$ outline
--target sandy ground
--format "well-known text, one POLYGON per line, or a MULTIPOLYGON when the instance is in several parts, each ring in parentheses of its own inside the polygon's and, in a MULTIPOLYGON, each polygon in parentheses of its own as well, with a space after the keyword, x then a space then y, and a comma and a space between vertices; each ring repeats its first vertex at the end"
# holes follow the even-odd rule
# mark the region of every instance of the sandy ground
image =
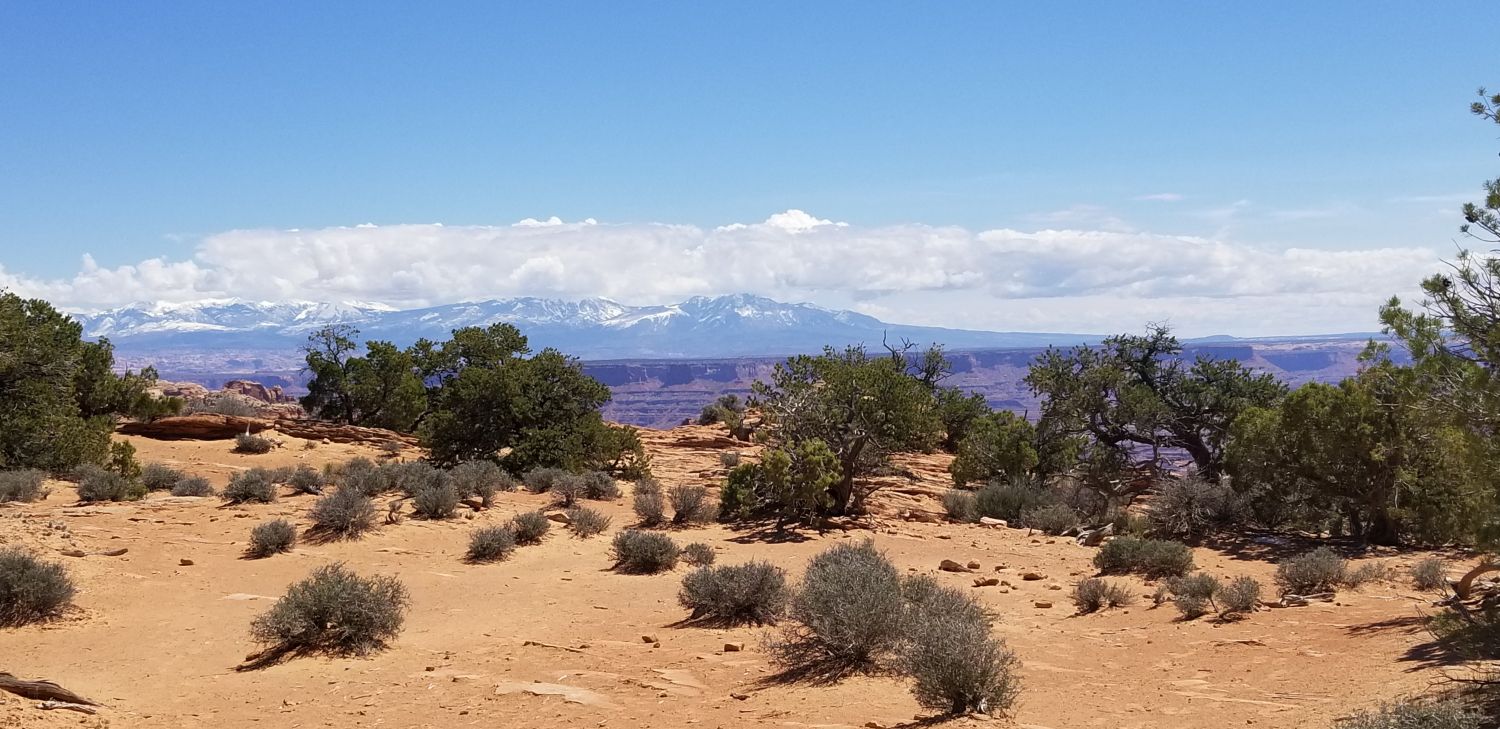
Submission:
MULTIPOLYGON (((628 498, 601 506, 615 518, 609 534, 583 541, 556 529, 540 546, 522 548, 507 562, 474 567, 461 560, 470 530, 546 504, 546 496, 502 493, 493 509, 442 523, 407 519, 356 542, 299 546, 293 553, 262 560, 241 559, 250 527, 270 517, 300 519, 314 497, 284 494, 275 504, 223 508, 217 500, 153 496, 135 504, 79 507, 69 486, 57 483, 49 498, 39 504, 0 506, 0 544, 19 543, 65 562, 81 588, 72 614, 54 623, 0 631, 0 671, 53 680, 108 705, 97 717, 37 710, 33 702, 0 693, 0 726, 229 727, 701 726, 897 727, 932 716, 916 704, 901 679, 858 676, 833 686, 777 685, 760 643, 768 629, 714 630, 673 625, 686 616, 675 597, 684 568, 654 577, 609 572, 608 536, 632 520, 628 498), (405 630, 387 651, 365 658, 299 658, 251 673, 232 670, 255 646, 248 637, 249 622, 313 567, 338 559, 364 573, 398 574, 413 595, 405 630), (96 552, 126 547, 124 556, 65 557, 64 548, 96 552), (746 650, 725 652, 726 643, 743 643, 746 650)), ((919 481, 885 497, 886 514, 869 528, 809 536, 805 541, 768 543, 754 534, 715 526, 676 532, 679 542, 704 541, 717 549, 720 564, 767 558, 796 575, 810 556, 842 540, 873 538, 900 567, 971 589, 1000 616, 995 626, 1023 660, 1024 692, 1010 722, 1022 727, 1324 727, 1352 709, 1423 690, 1439 673, 1419 620, 1429 599, 1394 581, 1339 595, 1336 603, 1258 612, 1240 623, 1180 622, 1171 606, 1150 609, 1150 585, 1129 579, 1143 597, 1133 607, 1076 617, 1066 589, 1091 572, 1092 549, 1011 529, 902 521, 889 514, 912 506, 939 509, 932 496, 943 489, 941 457, 907 460, 919 481), (981 572, 1005 578, 1012 587, 971 588, 972 575, 937 572, 943 558, 982 563, 981 572), (1043 572, 1046 580, 1022 581, 1026 571, 1043 572)), ((325 444, 306 450, 298 440, 261 457, 235 455, 229 443, 132 439, 143 460, 173 463, 222 485, 232 471, 251 466, 333 462, 373 449, 325 444)), ((722 444, 708 428, 648 433, 658 477, 665 483, 718 483, 722 444)), ((1272 546, 1249 542, 1233 550, 1197 549, 1197 563, 1219 576, 1253 575, 1270 584, 1272 546)), ((1405 553, 1387 560, 1402 566, 1419 556, 1405 553)))

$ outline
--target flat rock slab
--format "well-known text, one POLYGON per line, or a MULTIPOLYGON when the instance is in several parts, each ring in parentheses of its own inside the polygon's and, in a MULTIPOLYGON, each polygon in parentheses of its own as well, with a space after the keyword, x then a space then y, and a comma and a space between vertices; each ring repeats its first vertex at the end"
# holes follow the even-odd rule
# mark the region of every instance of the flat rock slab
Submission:
POLYGON ((567 702, 601 708, 614 709, 621 707, 604 695, 586 688, 549 683, 503 682, 496 685, 496 695, 521 694, 540 696, 558 696, 567 702))

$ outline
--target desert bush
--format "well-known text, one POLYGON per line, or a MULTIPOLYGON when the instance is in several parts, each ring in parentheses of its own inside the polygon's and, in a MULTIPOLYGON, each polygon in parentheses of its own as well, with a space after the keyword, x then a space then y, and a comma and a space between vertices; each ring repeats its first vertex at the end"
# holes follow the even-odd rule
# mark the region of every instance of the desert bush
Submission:
POLYGON ((33 502, 45 497, 48 492, 43 486, 46 474, 42 471, 34 469, 21 469, 17 470, 0 471, 0 503, 15 502, 33 502))
POLYGON ((552 482, 547 492, 552 496, 554 505, 563 508, 569 508, 573 506, 580 500, 584 498, 586 487, 582 477, 574 474, 568 474, 552 482))
POLYGON ((172 496, 186 496, 205 497, 214 495, 215 491, 208 481, 204 477, 191 476, 182 479, 175 484, 170 492, 172 496))
POLYGON ((250 502, 268 503, 275 502, 277 495, 273 474, 266 469, 255 468, 234 474, 219 496, 227 503, 238 504, 250 502))
POLYGON ((1094 557, 1094 564, 1103 574, 1139 573, 1150 579, 1178 576, 1185 574, 1193 569, 1192 549, 1178 542, 1123 536, 1107 541, 1094 557))
POLYGON ((147 492, 145 486, 137 479, 131 479, 116 472, 90 465, 79 467, 77 474, 78 481, 77 492, 80 501, 131 501, 143 498, 147 492))
POLYGON ((527 490, 536 493, 544 493, 550 491, 558 483, 568 478, 571 474, 561 468, 544 467, 531 470, 523 475, 523 482, 527 490))
POLYGON ((703 566, 688 574, 684 579, 678 595, 679 602, 683 607, 692 611, 689 620, 704 620, 728 625, 743 624, 775 624, 785 614, 789 593, 784 572, 768 562, 754 561, 745 564, 715 567, 703 566))
POLYGON ((1079 613, 1084 614, 1095 612, 1102 609, 1124 606, 1132 603, 1135 597, 1126 587, 1098 578, 1087 578, 1076 584, 1071 597, 1079 613))
POLYGON ((717 515, 717 506, 712 500, 706 488, 699 486, 683 484, 672 488, 668 493, 668 499, 673 511, 672 523, 676 525, 701 524, 713 521, 717 515))
POLYGON ((423 490, 437 485, 446 480, 446 474, 438 470, 428 463, 420 461, 386 463, 378 468, 378 474, 382 482, 381 491, 396 491, 408 497, 414 497, 423 490))
POLYGON ((583 488, 582 498, 593 500, 613 500, 621 497, 621 491, 614 477, 605 471, 589 471, 581 475, 581 481, 583 488))
POLYGON ((906 581, 903 591, 906 603, 903 619, 899 667, 914 679, 912 690, 920 705, 956 715, 968 712, 995 713, 1004 711, 1012 706, 1019 692, 1018 661, 1006 645, 992 634, 989 615, 973 596, 955 588, 940 585, 927 576, 906 581))
POLYGON ((878 658, 897 647, 902 635, 903 617, 902 583, 897 568, 869 540, 857 545, 843 544, 834 546, 811 559, 790 603, 789 615, 794 620, 768 641, 768 647, 773 658, 788 672, 840 673, 873 666, 878 658))
POLYGON ((1195 539, 1243 523, 1249 513, 1246 499, 1235 491, 1225 482, 1210 483, 1195 479, 1170 479, 1162 482, 1150 504, 1148 515, 1151 532, 1157 536, 1176 539, 1195 539))
POLYGON ((234 451, 239 453, 254 454, 262 454, 267 453, 274 448, 274 442, 265 436, 248 433, 236 434, 234 451))
POLYGON ((742 454, 738 451, 725 451, 719 453, 719 460, 722 466, 726 468, 733 468, 738 466, 742 459, 742 454))
POLYGON ((160 463, 148 463, 142 468, 141 481, 148 491, 171 490, 184 476, 183 472, 160 463))
POLYGON ((1244 616, 1253 612, 1259 607, 1262 588, 1260 581, 1248 576, 1240 576, 1222 585, 1215 597, 1215 602, 1221 618, 1232 619, 1244 616))
POLYGON ((658 488, 654 490, 643 490, 638 486, 633 497, 633 509, 638 519, 639 526, 648 528, 663 525, 666 521, 665 511, 666 507, 666 499, 658 488))
POLYGON ((321 495, 326 482, 324 475, 317 470, 306 464, 300 464, 284 481, 299 493, 315 495, 321 495))
POLYGON ((461 498, 456 486, 444 473, 439 471, 438 477, 419 487, 411 498, 414 512, 421 518, 438 520, 452 518, 461 498))
POLYGON ((373 499, 357 490, 341 487, 316 501, 307 514, 312 524, 312 530, 319 537, 326 539, 357 539, 375 527, 376 511, 373 499))
MULTIPOLYGON (((1430 591, 1440 590, 1447 586, 1446 572, 1444 562, 1441 557, 1429 557, 1418 561, 1410 569, 1410 575, 1413 586, 1419 590, 1430 591)), ((4 497, 0 497, 1 502, 4 497)))
POLYGON ((1381 582, 1391 579, 1392 570, 1385 562, 1375 561, 1353 566, 1347 570, 1342 584, 1348 587, 1355 588, 1370 582, 1381 582))
POLYGON ((1056 503, 1033 508, 1023 513, 1021 521, 1027 528, 1035 529, 1049 535, 1057 535, 1077 527, 1079 523, 1078 514, 1070 507, 1064 504, 1056 503))
POLYGON ((1020 477, 1004 481, 991 481, 976 491, 976 503, 981 516, 1005 520, 1019 524, 1023 514, 1045 505, 1052 501, 1051 497, 1044 487, 1028 479, 1020 477))
POLYGON ((682 551, 683 560, 690 565, 697 567, 712 565, 716 560, 716 553, 711 546, 700 542, 695 542, 684 547, 682 551))
POLYGON ((1173 596, 1173 602, 1183 619, 1192 619, 1211 612, 1214 608, 1214 597, 1222 587, 1218 579, 1206 573, 1198 572, 1174 578, 1167 584, 1173 596))
POLYGON ((1483 714, 1454 699, 1441 699, 1432 701, 1415 700, 1385 705, 1375 710, 1363 712, 1338 720, 1337 729, 1479 729, 1483 724, 1483 714))
POLYGON ((289 552, 295 546, 296 530, 292 523, 284 519, 275 519, 257 525, 251 531, 246 555, 251 558, 263 558, 279 553, 289 552))
POLYGON ((494 496, 497 491, 514 491, 517 482, 492 461, 468 461, 457 465, 449 471, 449 476, 462 498, 473 496, 479 498, 482 506, 486 508, 492 505, 494 496))
POLYGON ((1312 594, 1332 591, 1346 581, 1348 570, 1347 561, 1328 547, 1320 547, 1314 551, 1284 560, 1278 564, 1275 580, 1283 594, 1312 594))
POLYGON ((498 561, 508 558, 515 548, 517 543, 516 534, 512 526, 487 526, 475 529, 471 536, 466 558, 470 562, 478 563, 498 561))
POLYGON ((42 621, 59 615, 75 595, 75 588, 65 568, 58 563, 44 561, 17 547, 0 547, 0 627, 14 627, 42 621))
POLYGON ((511 521, 516 543, 520 545, 528 545, 540 543, 550 527, 550 521, 545 514, 539 511, 518 513, 511 521))
POLYGON ((629 574, 652 574, 673 569, 680 557, 681 549, 667 534, 628 529, 617 534, 611 545, 611 557, 614 561, 614 569, 629 574))
POLYGON ((942 503, 949 518, 954 521, 964 523, 971 523, 978 522, 980 518, 977 497, 973 492, 957 489, 953 489, 944 494, 942 503))
POLYGON ((588 538, 602 533, 607 530, 612 521, 610 517, 594 509, 582 506, 576 506, 566 511, 570 530, 577 536, 581 538, 588 538))
POLYGON ((340 562, 316 568, 309 577, 291 586, 286 593, 270 610, 256 618, 250 630, 256 641, 268 645, 276 652, 328 652, 338 654, 364 654, 383 647, 400 632, 409 602, 409 595, 403 584, 395 578, 383 576, 363 577, 350 571, 340 562))

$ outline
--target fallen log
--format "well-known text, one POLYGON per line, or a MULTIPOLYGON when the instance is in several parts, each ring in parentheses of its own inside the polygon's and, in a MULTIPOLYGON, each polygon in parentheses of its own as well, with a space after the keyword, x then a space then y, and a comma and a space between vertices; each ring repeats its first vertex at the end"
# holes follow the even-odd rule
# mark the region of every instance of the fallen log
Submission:
POLYGON ((42 701, 50 701, 89 706, 103 706, 98 703, 77 694, 49 680, 28 680, 16 678, 12 673, 0 672, 0 690, 31 699, 42 701))
POLYGON ((97 708, 88 705, 49 700, 40 702, 35 707, 42 710, 67 710, 92 715, 97 714, 97 708))

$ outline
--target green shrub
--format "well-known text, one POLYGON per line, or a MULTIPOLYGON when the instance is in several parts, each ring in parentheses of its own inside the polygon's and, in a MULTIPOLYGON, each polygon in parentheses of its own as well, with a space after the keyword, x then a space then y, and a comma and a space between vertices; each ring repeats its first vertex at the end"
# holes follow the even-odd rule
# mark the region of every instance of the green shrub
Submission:
POLYGON ((1246 520, 1249 511, 1246 499, 1224 482, 1210 483, 1195 479, 1172 480, 1162 482, 1150 504, 1148 515, 1151 532, 1157 536, 1176 539, 1194 539, 1241 524, 1246 520))
POLYGON ((949 518, 954 521, 962 523, 974 523, 979 521, 980 517, 977 496, 971 492, 957 489, 953 489, 944 494, 942 503, 949 518))
POLYGON ((550 527, 550 521, 545 514, 539 511, 520 513, 513 517, 512 524, 516 543, 522 545, 528 545, 540 543, 550 527))
POLYGON ((1214 607, 1213 599, 1222 587, 1218 579, 1206 573, 1199 572, 1175 578, 1167 584, 1173 595, 1173 602, 1184 619, 1192 619, 1211 612, 1214 607))
POLYGON ((738 451, 725 451, 719 453, 719 460, 722 466, 726 468, 734 468, 741 464, 742 454, 738 451))
POLYGON ((231 504, 238 504, 251 502, 268 503, 275 502, 277 495, 273 473, 265 469, 255 468, 234 474, 220 495, 225 502, 231 504))
POLYGON ((363 457, 355 457, 334 468, 333 480, 339 487, 356 490, 368 496, 374 497, 384 492, 387 487, 387 480, 381 468, 370 459, 363 457))
POLYGON ((420 461, 386 463, 379 467, 378 473, 383 482, 382 491, 396 491, 408 497, 414 497, 424 490, 438 485, 447 480, 446 474, 438 470, 428 463, 420 461))
POLYGON ((668 499, 673 511, 672 523, 676 525, 699 524, 711 522, 717 517, 717 506, 712 500, 706 488, 693 485, 679 485, 668 491, 668 499))
POLYGON ((1275 580, 1283 594, 1313 594, 1333 591, 1346 581, 1348 573, 1347 561, 1328 547, 1320 547, 1314 551, 1284 560, 1278 564, 1275 580))
POLYGON ((470 461, 459 464, 449 471, 449 475, 461 497, 466 498, 471 496, 479 498, 482 506, 486 509, 492 505, 494 494, 498 491, 513 491, 516 487, 516 481, 491 461, 470 461))
MULTIPOLYGON (((638 525, 647 528, 660 526, 666 522, 666 500, 659 488, 643 490, 639 483, 633 497, 633 509, 638 519, 638 525)), ((656 482, 648 482, 654 486, 656 482)))
POLYGON ((402 583, 391 576, 362 577, 350 571, 339 562, 316 568, 309 577, 291 586, 285 595, 267 612, 256 618, 250 629, 254 639, 278 652, 327 652, 337 654, 365 654, 383 647, 400 632, 409 603, 409 595, 402 583))
POLYGON ((1076 512, 1070 507, 1064 504, 1057 503, 1035 507, 1023 513, 1021 522, 1026 526, 1050 535, 1058 535, 1078 526, 1079 518, 1076 512))
POLYGON ((309 511, 308 516, 313 525, 312 530, 319 538, 335 540, 339 539, 350 540, 357 539, 375 527, 376 509, 372 499, 357 490, 341 487, 317 500, 309 511))
POLYGON ((437 472, 440 477, 432 480, 417 489, 411 497, 414 512, 421 518, 437 520, 452 518, 461 498, 456 486, 441 472, 437 472))
POLYGON ((0 503, 15 502, 33 502, 44 498, 49 492, 43 486, 46 474, 42 471, 34 469, 21 469, 17 470, 0 471, 0 503))
POLYGON ((1098 578, 1087 578, 1076 584, 1072 594, 1072 600, 1080 614, 1092 613, 1103 609, 1130 605, 1135 597, 1126 587, 1098 578))
POLYGON ((977 507, 981 516, 1004 520, 1019 524, 1023 514, 1049 503, 1053 500, 1045 488, 1027 479, 1018 478, 1007 481, 991 481, 976 492, 977 507))
POLYGON ((760 625, 776 623, 785 613, 789 594, 784 572, 768 562, 754 561, 741 565, 715 567, 703 566, 688 574, 684 579, 678 595, 679 602, 683 607, 692 611, 689 620, 711 622, 726 625, 749 624, 760 625))
POLYGON ((1417 589, 1425 591, 1441 590, 1447 587, 1446 569, 1443 559, 1439 557, 1429 557, 1418 561, 1410 569, 1410 575, 1413 586, 1417 589))
POLYGON ((236 435, 234 452, 252 454, 264 454, 272 450, 275 444, 267 437, 246 432, 236 435))
POLYGON ((562 508, 569 508, 585 497, 585 484, 581 476, 573 474, 569 474, 554 481, 547 492, 553 497, 553 505, 562 508))
POLYGON ((184 472, 160 463, 148 463, 142 468, 141 481, 148 491, 171 490, 184 476, 184 472))
POLYGON ((1139 573, 1150 579, 1184 575, 1193 569, 1192 550, 1185 545, 1177 542, 1123 536, 1107 541, 1094 557, 1094 564, 1104 574, 1139 573))
POLYGON ((769 641, 768 647, 774 660, 788 672, 799 673, 837 674, 872 667, 881 656, 895 649, 902 638, 903 618, 902 582, 897 568, 869 540, 857 545, 838 544, 812 558, 791 600, 788 613, 793 620, 769 641))
POLYGON ((712 547, 704 543, 694 542, 684 547, 682 553, 683 560, 690 565, 697 567, 712 565, 716 560, 716 553, 712 547))
POLYGON ((306 464, 300 464, 285 481, 299 493, 314 495, 321 495, 326 484, 326 479, 322 473, 306 464))
POLYGON ((45 620, 58 616, 69 603, 76 592, 74 586, 66 570, 61 564, 43 561, 17 547, 0 547, 0 627, 15 627, 45 620))
POLYGON ((560 482, 567 480, 572 475, 560 468, 544 467, 531 470, 523 475, 523 482, 527 490, 536 493, 544 493, 550 491, 560 482))
POLYGON ((1356 588, 1370 582, 1381 582, 1389 580, 1393 572, 1385 562, 1367 562, 1351 568, 1347 570, 1343 583, 1347 587, 1356 588))
POLYGON ((628 529, 617 534, 611 545, 611 557, 614 561, 614 569, 629 574, 652 574, 673 569, 678 561, 681 551, 677 544, 666 534, 628 529))
POLYGON ((614 477, 604 471, 591 471, 582 474, 581 479, 583 490, 582 496, 587 499, 594 500, 613 500, 621 497, 621 491, 614 477))
POLYGON ((972 595, 951 587, 944 586, 925 576, 906 581, 903 591, 906 602, 902 623, 899 662, 901 670, 914 679, 912 691, 920 705, 955 715, 971 712, 991 714, 1009 709, 1019 694, 1018 659, 991 631, 989 614, 972 595))
POLYGON ((77 470, 78 483, 77 492, 79 500, 87 502, 108 501, 116 502, 142 499, 147 493, 145 486, 138 480, 132 480, 118 473, 91 465, 84 465, 77 470))
POLYGON ((515 532, 512 526, 489 526, 476 529, 471 535, 470 542, 466 556, 467 560, 474 563, 492 562, 507 559, 516 547, 517 541, 515 532))
POLYGON ((296 544, 296 530, 292 523, 284 519, 276 519, 259 524, 252 529, 246 554, 249 558, 263 558, 279 553, 289 552, 296 544))
POLYGON ((588 538, 602 533, 607 530, 612 521, 610 517, 596 510, 581 506, 576 506, 566 511, 568 525, 571 531, 580 538, 588 538))
POLYGON ((1364 712, 1339 720, 1337 729, 1479 729, 1483 725, 1483 714, 1454 699, 1430 701, 1408 701, 1385 705, 1376 710, 1364 712))
POLYGON ((1259 607, 1262 590, 1261 584, 1254 578, 1247 576, 1240 576, 1223 585, 1214 598, 1221 618, 1233 619, 1245 616, 1253 612, 1259 607))
POLYGON ((215 491, 206 478, 193 476, 180 479, 171 490, 171 496, 182 496, 205 497, 214 495, 215 491))

